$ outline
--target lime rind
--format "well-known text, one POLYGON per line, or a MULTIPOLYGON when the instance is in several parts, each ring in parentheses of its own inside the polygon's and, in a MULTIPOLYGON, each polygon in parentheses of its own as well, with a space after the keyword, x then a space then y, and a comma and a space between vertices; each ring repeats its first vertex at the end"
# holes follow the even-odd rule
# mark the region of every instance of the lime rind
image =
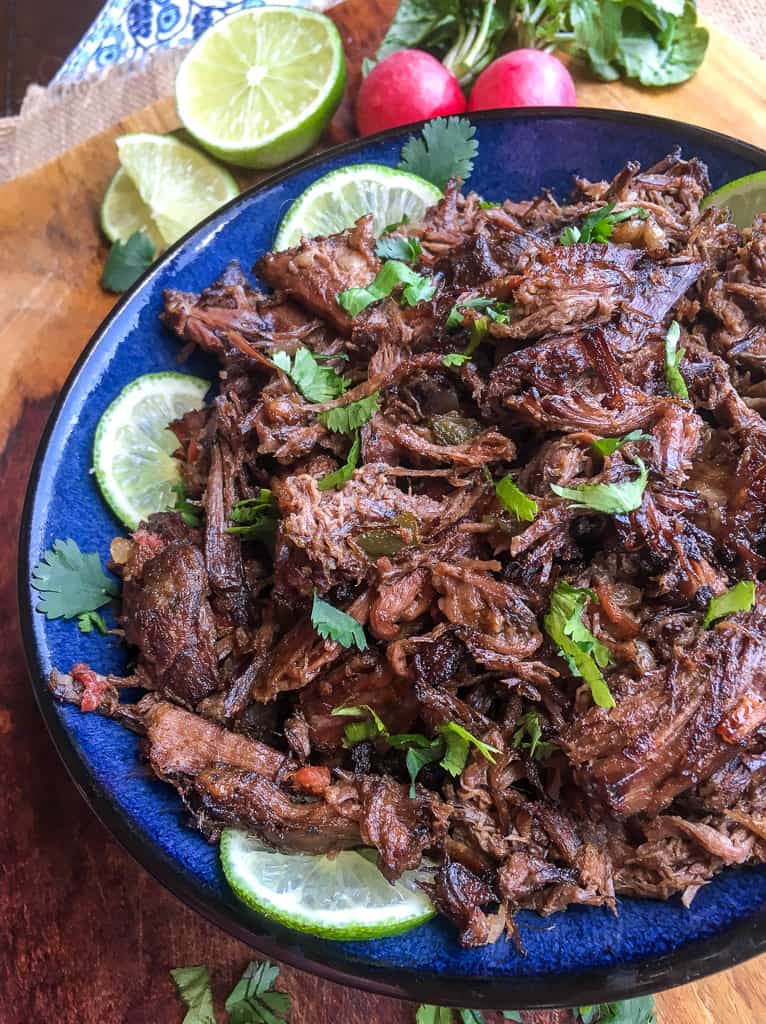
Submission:
POLYGON ((210 157, 173 136, 148 133, 134 133, 119 137, 116 141, 120 162, 124 170, 135 186, 144 207, 165 245, 170 245, 222 205, 239 194, 238 185, 231 173, 213 161, 210 157))
POLYGON ((210 382, 201 378, 169 371, 143 375, 124 388, 101 416, 94 439, 93 460, 95 475, 103 496, 117 517, 131 530, 151 514, 171 508, 175 501, 174 488, 180 480, 179 465, 172 455, 179 445, 177 439, 167 425, 191 410, 203 407, 210 382))
POLYGON ((392 885, 383 877, 369 851, 341 851, 332 857, 298 853, 284 853, 270 847, 241 830, 229 828, 222 833, 220 853, 223 870, 229 884, 239 899, 253 909, 286 926, 306 933, 337 940, 373 939, 400 934, 430 919, 435 913, 433 905, 417 883, 432 878, 428 867, 406 872, 392 885))
POLYGON ((298 244, 302 236, 312 237, 332 234, 352 226, 358 218, 368 213, 373 213, 375 234, 380 235, 387 226, 401 222, 406 215, 409 222, 416 222, 421 219, 427 209, 442 198, 442 193, 437 187, 419 176, 383 165, 371 164, 358 164, 332 171, 315 182, 293 202, 279 226, 274 243, 274 250, 282 250, 298 244))
POLYGON ((731 181, 706 196, 700 205, 701 211, 711 206, 724 207, 728 209, 736 226, 741 229, 750 227, 757 214, 766 213, 766 171, 760 171, 731 181))
POLYGON ((319 138, 342 98, 345 82, 345 60, 341 38, 334 24, 324 14, 304 8, 266 6, 249 8, 221 19, 199 39, 180 65, 176 80, 176 100, 179 116, 187 131, 209 152, 238 166, 268 169, 286 162, 309 149, 319 138))

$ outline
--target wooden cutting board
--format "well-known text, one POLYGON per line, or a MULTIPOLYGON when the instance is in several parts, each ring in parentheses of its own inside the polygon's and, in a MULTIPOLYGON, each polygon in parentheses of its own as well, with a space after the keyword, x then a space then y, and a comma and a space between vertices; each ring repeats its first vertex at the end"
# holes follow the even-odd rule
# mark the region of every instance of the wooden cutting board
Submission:
MULTIPOLYGON (((106 250, 97 227, 98 207, 115 165, 114 136, 130 130, 164 131, 178 127, 170 98, 131 117, 30 174, 0 188, 0 356, 4 370, 0 386, 0 541, 7 554, 0 567, 0 736, 0 898, 4 926, 0 931, 0 1019, 6 1024, 32 1024, 54 1018, 62 1024, 178 1024, 183 1015, 166 973, 171 967, 208 962, 221 997, 249 958, 248 950, 182 906, 130 860, 93 818, 67 779, 36 712, 26 679, 17 623, 14 558, 21 508, 32 458, 50 408, 71 365, 115 300, 97 287, 106 250)), ((575 67, 580 105, 643 111, 700 124, 766 147, 766 65, 715 31, 706 62, 691 82, 661 91, 594 82, 575 67)), ((762 1024, 766 1019, 766 992, 760 981, 766 968, 766 957, 657 998, 661 1024, 762 1024)), ((293 1024, 411 1024, 415 1016, 411 1006, 342 988, 285 968, 282 980, 294 998, 293 1024)), ((330 13, 340 28, 349 61, 349 95, 357 89, 361 57, 373 53, 396 6, 395 0, 348 0, 330 13)), ((351 107, 346 99, 323 143, 329 144, 352 137, 351 107)), ((525 1014, 525 1024, 563 1024, 568 1014, 525 1014)))

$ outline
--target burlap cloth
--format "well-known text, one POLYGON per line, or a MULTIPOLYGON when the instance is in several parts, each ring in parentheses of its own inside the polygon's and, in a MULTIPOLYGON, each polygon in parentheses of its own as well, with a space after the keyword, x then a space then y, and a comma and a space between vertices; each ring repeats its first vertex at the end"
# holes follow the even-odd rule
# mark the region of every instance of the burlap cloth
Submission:
MULTIPOLYGON (((176 49, 155 53, 141 62, 117 66, 102 74, 69 84, 63 83, 49 88, 33 85, 28 88, 19 116, 0 120, 0 184, 53 158, 67 149, 114 124, 123 117, 172 92, 175 72, 186 50, 176 49)), ((698 6, 703 17, 752 50, 762 59, 766 59, 766 0, 698 0, 698 6)), ((327 9, 340 0, 326 0, 317 6, 327 9)))

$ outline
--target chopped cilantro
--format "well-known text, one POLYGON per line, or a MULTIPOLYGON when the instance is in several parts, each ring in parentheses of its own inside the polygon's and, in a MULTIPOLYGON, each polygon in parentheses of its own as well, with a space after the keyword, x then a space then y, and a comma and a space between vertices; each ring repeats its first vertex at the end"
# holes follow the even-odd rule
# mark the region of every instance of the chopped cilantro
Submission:
POLYGON ((674 320, 670 325, 666 334, 665 341, 664 370, 666 382, 672 395, 679 398, 688 399, 688 389, 679 369, 680 363, 685 354, 685 348, 677 349, 677 345, 680 338, 680 325, 674 320))
POLYGON ((95 611, 88 611, 77 616, 78 627, 82 633, 92 633, 94 629, 105 636, 108 631, 107 625, 101 615, 95 611))
POLYGON ((103 573, 99 556, 94 553, 82 553, 74 540, 55 540, 52 548, 44 553, 41 560, 32 571, 31 586, 41 594, 36 608, 50 619, 62 617, 69 619, 94 611, 107 604, 119 594, 118 583, 103 573))
POLYGON ((472 173, 474 159, 478 152, 478 143, 476 139, 476 129, 465 117, 437 118, 426 123, 420 137, 411 137, 403 147, 399 168, 424 178, 443 190, 451 178, 466 180, 472 173))
POLYGON ((551 483, 551 489, 559 496, 575 503, 574 507, 587 509, 610 514, 622 514, 638 509, 641 505, 648 478, 648 472, 642 460, 636 456, 634 461, 639 469, 639 475, 636 479, 613 483, 584 484, 573 487, 563 487, 551 483))
POLYGON ((531 758, 538 760, 546 760, 558 746, 554 743, 542 740, 542 730, 539 715, 530 709, 518 720, 512 741, 513 747, 517 749, 527 749, 531 758))
POLYGON ((474 353, 486 336, 488 331, 488 322, 486 317, 480 317, 472 322, 471 327, 471 337, 469 343, 462 353, 450 353, 444 356, 441 363, 446 367, 461 366, 470 360, 474 353))
POLYGON ((202 528, 204 521, 204 513, 201 506, 192 502, 187 498, 183 483, 179 482, 178 484, 174 485, 173 490, 176 496, 172 510, 179 512, 185 524, 192 528, 202 528))
POLYGON ((404 306, 415 306, 418 302, 430 300, 435 293, 435 286, 429 278, 418 274, 411 268, 399 260, 388 260, 383 265, 373 281, 365 288, 352 288, 339 293, 336 297, 338 303, 352 318, 356 316, 370 305, 390 295, 399 283, 404 285, 398 301, 404 306))
POLYGON ((754 607, 756 599, 756 591, 754 582, 750 580, 742 580, 720 595, 713 597, 710 601, 703 620, 703 628, 707 629, 716 621, 730 614, 737 612, 749 611, 754 607))
POLYGON ((586 216, 579 227, 572 225, 565 228, 560 235, 559 242, 563 245, 570 245, 577 242, 588 243, 592 242, 601 243, 607 242, 612 235, 616 224, 634 217, 638 217, 643 220, 647 219, 648 213, 641 207, 633 207, 614 213, 616 203, 612 202, 586 216))
POLYGON ((346 649, 353 646, 360 650, 367 649, 367 643, 363 627, 356 619, 322 599, 315 592, 311 613, 311 622, 319 636, 336 642, 346 649))
POLYGON ((591 447, 601 455, 605 457, 610 455, 621 448, 628 443, 651 440, 651 435, 643 433, 639 430, 634 430, 620 438, 618 437, 608 437, 595 440, 591 442, 591 447))
POLYGON ((600 670, 611 663, 611 652, 587 628, 582 621, 582 615, 589 601, 598 601, 597 595, 592 590, 573 587, 565 581, 560 581, 552 593, 549 610, 544 617, 544 628, 567 662, 573 674, 584 679, 589 684, 594 701, 598 706, 607 708, 615 706, 615 701, 600 670))
POLYGON ((475 747, 483 757, 491 763, 495 763, 494 754, 499 753, 498 749, 479 740, 465 728, 455 721, 450 721, 437 726, 436 731, 445 739, 445 752, 439 764, 454 777, 460 776, 467 762, 471 746, 475 747))
POLYGON ((320 491, 328 490, 342 487, 344 483, 351 479, 354 471, 358 464, 361 445, 360 433, 357 431, 350 449, 346 462, 338 469, 317 481, 317 486, 320 491))
POLYGON ((452 308, 446 322, 447 330, 454 330, 464 325, 464 310, 470 309, 483 312, 496 323, 507 323, 509 319, 509 312, 512 307, 509 303, 505 303, 491 297, 478 296, 456 303, 452 308))
POLYGON ((118 293, 128 290, 152 263, 155 257, 155 249, 147 234, 141 231, 136 231, 124 243, 118 240, 114 242, 108 255, 101 278, 101 286, 107 291, 118 293))
POLYGON ((326 402, 338 397, 348 389, 350 382, 330 367, 320 365, 308 349, 301 346, 296 352, 292 361, 287 353, 283 351, 275 352, 272 362, 288 376, 299 391, 308 401, 319 404, 326 402))
POLYGON ((178 968, 171 970, 170 974, 187 1009, 182 1024, 216 1024, 212 993, 210 986, 209 972, 207 966, 201 965, 187 968, 178 968))
POLYGON ((496 495, 504 509, 521 521, 530 522, 534 521, 538 511, 537 502, 524 493, 515 483, 510 476, 506 474, 495 486, 496 495))
POLYGON ((422 252, 422 246, 417 239, 398 236, 384 236, 377 243, 375 253, 380 258, 398 260, 408 263, 416 263, 422 252))
POLYGON ((379 737, 388 738, 388 732, 382 720, 375 710, 369 705, 365 704, 357 706, 340 706, 333 709, 330 715, 337 716, 351 716, 363 719, 349 724, 345 727, 343 745, 348 748, 352 747, 363 741, 374 739, 379 737))
POLYGON ((226 533, 240 536, 244 540, 259 541, 268 545, 273 545, 279 520, 279 507, 271 490, 262 487, 256 497, 242 500, 236 503, 231 510, 229 518, 234 525, 227 528, 226 533))

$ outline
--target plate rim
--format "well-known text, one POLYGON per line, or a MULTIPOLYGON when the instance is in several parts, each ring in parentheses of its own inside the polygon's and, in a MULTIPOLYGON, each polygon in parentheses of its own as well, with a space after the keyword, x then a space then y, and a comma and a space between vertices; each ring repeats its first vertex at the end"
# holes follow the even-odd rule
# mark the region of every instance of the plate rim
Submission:
MULTIPOLYGON (((255 193, 268 190, 300 172, 381 141, 420 130, 425 122, 419 121, 334 146, 293 163, 268 176, 227 202, 175 243, 124 294, 97 327, 71 369, 54 404, 37 447, 26 489, 19 530, 17 596, 25 663, 34 697, 54 746, 77 790, 100 822, 134 860, 179 901, 260 954, 335 983, 402 1000, 481 1009, 547 1009, 637 997, 691 982, 745 961, 766 950, 766 907, 709 938, 693 941, 668 954, 631 963, 563 973, 480 978, 433 974, 358 961, 345 954, 334 955, 330 942, 289 930, 258 915, 264 933, 254 928, 255 912, 222 903, 219 896, 208 895, 179 863, 131 827, 131 817, 119 807, 79 753, 47 689, 33 629, 34 614, 28 575, 36 500, 50 437, 89 357, 128 304, 176 254, 217 219, 248 203, 255 193)), ((472 122, 495 121, 575 119, 638 124, 676 132, 680 142, 706 140, 737 155, 761 162, 766 171, 766 149, 714 130, 659 116, 604 108, 526 107, 482 111, 466 115, 472 122)))

